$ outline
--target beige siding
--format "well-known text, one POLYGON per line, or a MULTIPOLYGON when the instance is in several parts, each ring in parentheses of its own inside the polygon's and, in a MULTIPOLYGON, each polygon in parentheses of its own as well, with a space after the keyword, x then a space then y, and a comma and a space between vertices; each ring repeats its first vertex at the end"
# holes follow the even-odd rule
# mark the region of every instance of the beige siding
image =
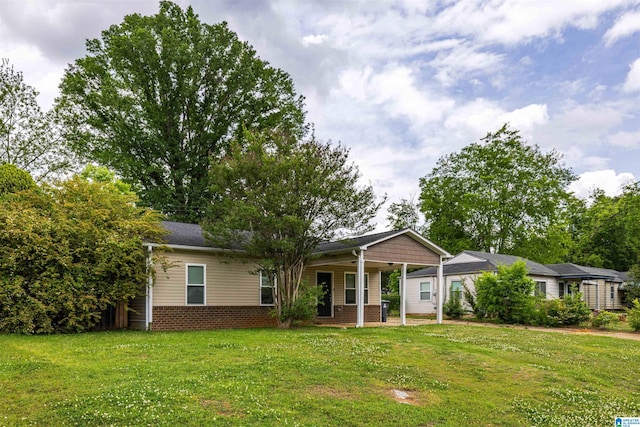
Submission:
POLYGON ((215 254, 205 252, 176 250, 166 255, 174 265, 166 273, 160 270, 156 272, 156 278, 153 293, 153 300, 154 306, 167 306, 186 305, 186 264, 206 264, 206 305, 213 306, 236 306, 259 305, 259 276, 249 273, 256 268, 254 264, 238 261, 233 261, 215 254))
MULTIPOLYGON (((249 273, 257 267, 252 263, 237 261, 231 261, 227 258, 207 252, 176 250, 166 255, 174 265, 166 273, 160 270, 156 272, 156 277, 153 292, 153 300, 154 306, 167 306, 186 305, 186 264, 206 264, 206 306, 260 306, 259 276, 249 273)), ((344 305, 344 280, 345 272, 356 272, 356 265, 352 266, 321 266, 310 268, 306 271, 304 276, 309 283, 316 284, 316 271, 333 272, 333 305, 344 305)), ((380 275, 378 269, 364 269, 369 275, 369 305, 380 305, 380 275)))
MULTIPOLYGON (((355 263, 353 267, 337 266, 336 265, 311 267, 305 271, 305 280, 312 284, 316 284, 316 272, 330 272, 333 276, 333 297, 332 299, 333 305, 344 305, 345 287, 344 289, 345 277, 345 272, 357 273, 355 263)), ((369 274, 369 305, 380 305, 380 275, 378 269, 365 268, 365 272, 369 274)))
POLYGON ((424 246, 413 239, 405 235, 401 235, 372 246, 365 251, 364 255, 367 260, 387 262, 401 262, 419 264, 431 264, 438 265, 440 259, 439 255, 424 246))

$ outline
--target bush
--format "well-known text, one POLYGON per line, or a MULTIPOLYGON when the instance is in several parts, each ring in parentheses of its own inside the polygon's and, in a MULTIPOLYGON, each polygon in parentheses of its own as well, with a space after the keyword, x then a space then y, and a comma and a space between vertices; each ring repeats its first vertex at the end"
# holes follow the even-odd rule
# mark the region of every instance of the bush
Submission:
POLYGON ((633 307, 626 310, 627 314, 627 320, 632 329, 637 332, 640 332, 640 300, 636 298, 632 301, 633 307))
POLYGON ((610 311, 603 310, 598 313, 592 318, 591 323, 593 327, 596 327, 606 329, 609 324, 614 323, 619 321, 618 314, 609 312, 610 311))
POLYGON ((458 319, 462 317, 464 313, 464 309, 461 302, 460 293, 458 292, 451 292, 449 300, 443 305, 443 313, 450 318, 458 319))
POLYGON ((535 283, 528 275, 525 261, 520 260, 509 266, 498 266, 497 275, 485 271, 476 281, 476 302, 487 315, 488 317, 495 318, 504 323, 519 323, 526 324, 531 322, 535 316, 535 298, 533 294, 535 283))
POLYGON ((0 305, 0 332, 21 333, 64 333, 85 331, 97 325, 101 318, 102 311, 119 303, 127 303, 133 298, 144 293, 144 286, 147 280, 146 257, 142 244, 144 237, 157 238, 163 233, 157 214, 135 206, 136 197, 112 191, 110 184, 88 182, 76 177, 55 186, 21 191, 9 197, 0 197, 0 305))
POLYGON ((465 301, 469 306, 474 315, 477 319, 481 319, 485 317, 486 314, 482 307, 478 304, 476 298, 476 294, 469 288, 465 282, 462 283, 463 289, 463 296, 465 301))
POLYGON ((591 316, 591 311, 587 305, 582 299, 582 295, 579 291, 572 294, 568 294, 562 299, 538 300, 536 306, 536 314, 534 318, 534 323, 543 326, 548 326, 552 327, 559 326, 567 326, 578 325, 589 320, 591 316))
POLYGON ((624 303, 626 307, 630 308, 634 308, 634 302, 636 299, 640 299, 640 282, 633 282, 631 283, 627 283, 624 290, 624 303))
MULTIPOLYGON (((281 318, 284 320, 290 319, 293 326, 299 326, 315 320, 317 315, 317 309, 318 301, 322 301, 325 293, 324 289, 320 286, 310 285, 307 281, 303 281, 300 285, 299 290, 299 295, 290 309, 286 310, 283 307, 281 318)), ((275 309, 272 313, 273 317, 277 317, 278 313, 275 309)))
POLYGON ((385 294, 384 296, 383 294, 381 299, 390 301, 389 310, 390 311, 399 311, 400 307, 400 295, 396 294, 385 294))

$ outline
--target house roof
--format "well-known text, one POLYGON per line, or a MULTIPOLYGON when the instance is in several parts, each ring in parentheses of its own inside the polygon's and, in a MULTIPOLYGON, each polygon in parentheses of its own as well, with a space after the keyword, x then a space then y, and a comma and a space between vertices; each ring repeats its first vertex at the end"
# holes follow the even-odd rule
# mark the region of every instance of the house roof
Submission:
POLYGON ((577 265, 572 263, 562 263, 558 264, 547 264, 547 267, 557 272, 558 278, 568 279, 572 278, 587 279, 603 279, 615 282, 624 282, 629 280, 628 275, 623 272, 619 272, 615 270, 577 265))
MULTIPOLYGON (((442 256, 451 256, 448 252, 429 241, 416 232, 410 229, 403 230, 395 230, 370 234, 343 239, 338 241, 324 242, 318 245, 314 251, 315 254, 344 253, 359 249, 365 249, 369 246, 382 242, 397 236, 405 234, 442 256)), ((201 248, 206 248, 223 250, 223 248, 212 246, 205 238, 201 226, 197 224, 191 224, 169 221, 162 221, 162 225, 169 233, 165 238, 166 244, 171 245, 201 248)), ((239 246, 230 248, 236 250, 243 249, 239 246)))
MULTIPOLYGON (((443 264, 443 275, 463 274, 474 273, 482 271, 495 271, 496 267, 487 261, 482 261, 478 262, 461 263, 449 264, 443 264)), ((407 277, 429 277, 437 275, 437 267, 427 267, 407 274, 407 277)))
MULTIPOLYGON (((465 274, 476 273, 486 271, 496 271, 499 265, 510 265, 519 260, 525 261, 528 271, 530 275, 549 276, 558 276, 557 272, 541 264, 521 257, 509 255, 488 253, 476 251, 463 251, 455 257, 444 264, 443 271, 444 275, 459 274, 465 274), (469 255, 478 261, 462 262, 456 262, 455 259, 462 254, 469 255)), ((437 268, 432 267, 423 269, 407 274, 407 277, 416 277, 435 276, 437 273, 437 268)))

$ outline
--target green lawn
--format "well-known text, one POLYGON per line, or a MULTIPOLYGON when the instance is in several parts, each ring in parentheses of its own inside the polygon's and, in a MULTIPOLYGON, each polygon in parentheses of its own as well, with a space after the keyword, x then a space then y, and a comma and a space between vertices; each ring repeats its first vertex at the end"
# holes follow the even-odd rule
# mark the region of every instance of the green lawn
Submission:
POLYGON ((64 426, 134 425, 341 426, 614 426, 614 416, 640 416, 640 342, 604 337, 573 335, 517 329, 451 325, 434 325, 413 327, 352 329, 310 328, 288 331, 268 329, 172 333, 119 332, 48 336, 0 336, 0 425, 25 425, 64 426), (395 400, 394 389, 409 393, 401 403, 395 400))

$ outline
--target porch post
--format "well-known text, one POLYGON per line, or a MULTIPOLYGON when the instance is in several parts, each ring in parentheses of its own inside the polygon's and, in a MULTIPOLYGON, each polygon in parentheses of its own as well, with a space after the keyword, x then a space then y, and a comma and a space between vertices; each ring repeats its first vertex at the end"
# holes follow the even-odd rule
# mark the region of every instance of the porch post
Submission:
POLYGON ((360 250, 358 257, 357 270, 357 293, 356 297, 357 307, 357 318, 356 327, 364 327, 364 277, 365 279, 364 270, 364 251, 360 250))
POLYGON ((442 324, 443 319, 444 287, 443 264, 443 260, 441 256, 437 271, 438 278, 437 279, 438 283, 437 298, 437 323, 442 324))
POLYGON ((153 277, 152 273, 153 263, 153 249, 151 245, 147 246, 148 253, 147 256, 147 271, 148 277, 146 289, 146 303, 145 330, 149 331, 153 321, 153 277))
POLYGON ((400 307, 401 321, 401 325, 406 327, 406 283, 407 263, 402 263, 401 276, 400 288, 401 300, 400 307))

